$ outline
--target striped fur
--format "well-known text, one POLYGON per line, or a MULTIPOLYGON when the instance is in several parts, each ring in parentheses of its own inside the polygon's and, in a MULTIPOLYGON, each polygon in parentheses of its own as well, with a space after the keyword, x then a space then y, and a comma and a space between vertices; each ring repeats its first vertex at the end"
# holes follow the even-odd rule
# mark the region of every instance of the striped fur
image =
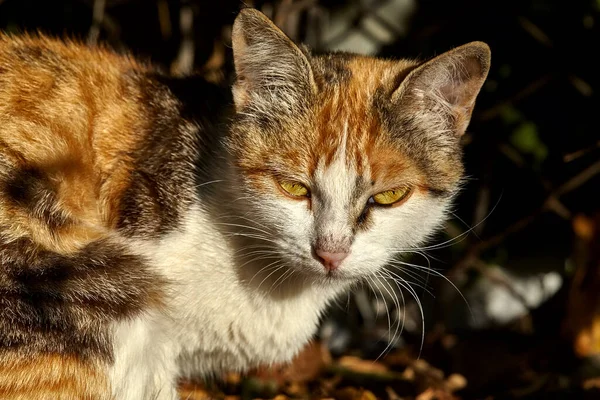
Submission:
POLYGON ((180 80, 163 76, 150 66, 106 50, 40 37, 0 36, 0 398, 175 399, 177 379, 288 361, 311 338, 328 303, 356 282, 377 272, 404 250, 418 247, 442 222, 463 174, 459 139, 466 128, 478 93, 489 68, 489 49, 482 43, 470 43, 426 62, 383 60, 349 54, 315 54, 293 43, 257 10, 245 9, 235 21, 232 39, 237 78, 233 88, 233 108, 221 90, 194 78, 180 80), (410 196, 389 207, 373 205, 373 195, 400 187, 410 188, 410 196), (281 190, 280 181, 294 181, 307 186, 311 197, 294 198, 281 190), (326 270, 318 255, 324 252, 345 254, 339 268, 326 270))

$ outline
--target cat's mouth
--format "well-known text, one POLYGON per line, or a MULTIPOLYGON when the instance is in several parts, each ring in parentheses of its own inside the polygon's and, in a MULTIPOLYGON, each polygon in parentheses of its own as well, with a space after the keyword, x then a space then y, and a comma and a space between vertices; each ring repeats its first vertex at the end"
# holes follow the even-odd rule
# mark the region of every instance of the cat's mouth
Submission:
POLYGON ((324 275, 325 280, 331 282, 348 282, 355 281, 361 278, 359 278, 359 277, 347 274, 342 271, 326 271, 324 275))
POLYGON ((351 269, 344 266, 334 269, 329 269, 325 268, 321 265, 316 263, 307 268, 303 268, 301 273, 311 279, 316 280, 320 282, 330 283, 337 282, 350 282, 357 281, 363 277, 356 274, 349 271, 351 269))

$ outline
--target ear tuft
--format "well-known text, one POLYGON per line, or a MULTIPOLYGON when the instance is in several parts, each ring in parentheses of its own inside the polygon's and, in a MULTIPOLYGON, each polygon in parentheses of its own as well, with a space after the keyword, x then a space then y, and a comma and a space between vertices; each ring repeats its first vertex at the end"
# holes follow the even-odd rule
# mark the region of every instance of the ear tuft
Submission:
POLYGON ((476 98, 487 76, 490 66, 491 54, 488 45, 482 42, 471 42, 442 54, 423 64, 410 73, 393 95, 393 101, 411 102, 413 107, 419 108, 422 113, 436 113, 442 115, 429 115, 433 119, 441 118, 447 122, 446 129, 454 131, 458 135, 462 135, 468 126, 476 98))
POLYGON ((307 58, 297 46, 274 24, 263 14, 254 9, 247 8, 241 10, 234 23, 232 33, 232 43, 237 80, 233 88, 235 105, 238 110, 250 106, 254 103, 262 109, 270 104, 274 106, 278 105, 289 111, 298 107, 306 97, 312 93, 314 82, 311 68, 307 58))

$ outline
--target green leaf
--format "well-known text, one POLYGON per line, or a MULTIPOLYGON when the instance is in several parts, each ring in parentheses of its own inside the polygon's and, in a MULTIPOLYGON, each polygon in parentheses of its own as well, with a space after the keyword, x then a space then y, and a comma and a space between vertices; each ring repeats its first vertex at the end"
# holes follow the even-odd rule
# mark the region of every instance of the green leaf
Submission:
POLYGON ((522 153, 532 155, 537 163, 540 163, 547 158, 548 151, 547 147, 540 139, 536 124, 530 121, 525 121, 518 125, 514 130, 510 138, 512 145, 522 153))
POLYGON ((517 109, 510 105, 505 105, 507 106, 502 107, 500 114, 505 124, 510 125, 514 124, 523 120, 523 116, 517 109))

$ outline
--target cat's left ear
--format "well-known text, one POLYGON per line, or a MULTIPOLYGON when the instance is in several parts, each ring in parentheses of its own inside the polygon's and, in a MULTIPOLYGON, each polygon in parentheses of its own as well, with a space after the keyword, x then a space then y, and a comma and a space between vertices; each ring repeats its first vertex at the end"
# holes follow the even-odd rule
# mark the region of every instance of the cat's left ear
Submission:
POLYGON ((476 98, 487 76, 490 66, 491 55, 488 45, 482 42, 472 42, 442 54, 421 65, 409 73, 392 96, 392 101, 410 108, 410 112, 424 117, 424 119, 442 121, 442 130, 450 130, 459 136, 464 133, 469 123, 476 98))
POLYGON ((306 55, 273 23, 262 13, 255 9, 247 8, 241 10, 234 23, 232 33, 232 41, 235 69, 237 77, 233 90, 234 102, 238 111, 253 101, 260 101, 261 107, 269 104, 293 110, 313 93, 315 87, 313 73, 306 55))

